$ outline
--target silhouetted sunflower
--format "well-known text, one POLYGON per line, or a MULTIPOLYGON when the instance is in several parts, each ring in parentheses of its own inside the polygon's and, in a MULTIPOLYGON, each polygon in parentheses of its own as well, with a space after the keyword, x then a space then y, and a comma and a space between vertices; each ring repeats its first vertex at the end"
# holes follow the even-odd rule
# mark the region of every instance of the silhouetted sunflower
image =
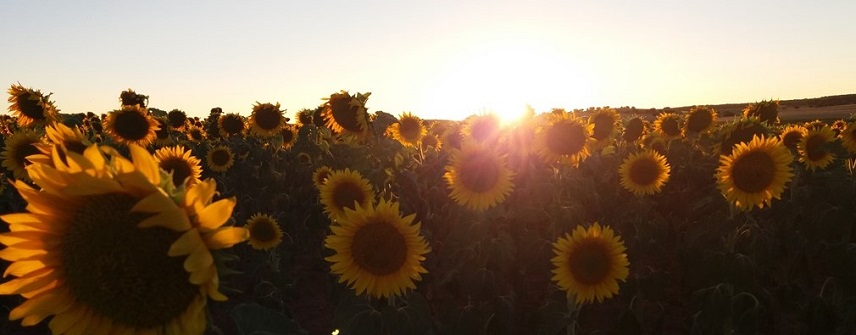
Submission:
POLYGON ((270 103, 256 103, 249 118, 250 128, 253 134, 260 137, 267 138, 272 137, 278 134, 283 126, 285 126, 287 120, 284 116, 279 103, 275 105, 270 103))
POLYGON ((421 265, 430 249, 428 244, 420 233, 420 223, 413 223, 415 213, 401 218, 398 204, 381 200, 375 208, 370 202, 367 206, 359 205, 354 210, 348 209, 337 225, 330 226, 332 232, 325 240, 325 246, 336 253, 325 258, 331 264, 331 273, 338 275, 340 284, 344 282, 359 295, 365 294, 378 298, 385 298, 404 295, 407 290, 416 288, 414 281, 420 281, 422 274, 429 272, 421 265))
POLYGON ((450 195, 453 200, 460 205, 476 211, 483 211, 503 202, 514 186, 512 181, 513 173, 507 166, 506 160, 485 143, 466 141, 460 150, 454 149, 451 154, 444 177, 451 191, 450 195))
POLYGON ((650 149, 628 155, 619 168, 620 182, 624 188, 638 196, 648 195, 652 195, 660 192, 662 186, 668 181, 670 172, 670 166, 664 156, 650 149))
POLYGON ((433 148, 434 150, 438 150, 442 149, 442 143, 437 135, 433 134, 425 134, 420 141, 420 144, 423 151, 430 149, 428 148, 433 148))
POLYGON ((595 301, 600 302, 619 293, 618 281, 624 282, 629 274, 629 263, 624 244, 608 225, 603 227, 596 223, 587 229, 577 225, 572 234, 566 234, 553 243, 553 250, 555 255, 551 260, 554 266, 552 280, 557 283, 562 290, 566 291, 569 299, 573 299, 576 304, 590 303, 595 301))
POLYGON ((167 113, 167 118, 169 127, 178 131, 182 131, 184 130, 188 120, 187 116, 185 112, 177 109, 174 109, 167 113))
POLYGON ((209 150, 206 156, 206 162, 208 167, 211 171, 218 172, 224 172, 231 168, 234 163, 234 154, 229 147, 220 145, 209 149, 209 150))
POLYGON ((186 182, 188 187, 198 183, 201 179, 202 168, 200 160, 192 155, 191 151, 182 146, 175 146, 173 147, 164 147, 159 149, 155 152, 154 156, 159 167, 168 173, 172 173, 172 181, 174 186, 178 187, 182 185, 186 182))
MULTIPOLYGON (((0 285, 0 294, 19 294, 27 300, 9 312, 10 320, 22 319, 22 325, 32 326, 52 316, 48 325, 54 334, 106 334, 110 333, 201 334, 205 331, 207 297, 221 301, 227 298, 219 292, 218 272, 210 250, 227 248, 246 239, 246 230, 222 226, 231 216, 234 200, 226 199, 211 203, 216 184, 208 183, 171 197, 162 186, 160 174, 153 158, 144 148, 130 144, 131 162, 110 148, 91 146, 82 155, 68 151, 70 166, 58 161, 54 166, 35 164, 30 167, 33 180, 40 191, 18 180, 14 185, 29 205, 26 212, 1 215, 0 219, 8 223, 10 232, 0 235, 0 243, 7 245, 0 253, 0 257, 12 262, 6 274, 18 277, 0 285)), ((55 145, 52 157, 62 148, 55 145)))
POLYGON ((283 149, 288 150, 292 148, 294 144, 298 141, 298 132, 295 126, 290 124, 286 124, 281 128, 280 132, 282 139, 282 143, 281 145, 283 149))
POLYGON ((828 150, 827 146, 834 141, 835 135, 829 126, 810 128, 805 134, 798 144, 799 161, 804 164, 809 171, 813 171, 817 169, 824 169, 834 161, 835 157, 833 153, 828 150))
POLYGON ((663 139, 667 141, 679 138, 682 136, 682 120, 681 116, 675 113, 661 113, 654 122, 654 131, 660 134, 663 139))
POLYGON ((715 109, 705 106, 693 106, 690 110, 686 117, 686 121, 684 125, 684 135, 689 136, 703 133, 711 129, 715 123, 718 115, 715 109))
POLYGON ((327 181, 320 186, 320 201, 324 208, 325 213, 329 216, 331 220, 337 221, 345 217, 345 209, 355 209, 357 205, 364 206, 370 206, 374 201, 374 194, 370 182, 364 178, 358 171, 345 168, 345 171, 339 170, 334 171, 327 176, 327 181))
POLYGON ((119 98, 121 106, 137 106, 141 108, 147 107, 148 100, 149 96, 136 93, 135 91, 129 88, 129 89, 120 93, 120 98, 119 98))
POLYGON ((18 126, 22 128, 41 126, 55 122, 59 120, 59 113, 53 102, 48 99, 50 95, 46 96, 42 94, 40 90, 34 90, 31 88, 26 88, 19 84, 13 84, 8 91, 9 95, 8 101, 11 105, 7 108, 17 119, 18 126))
POLYGON ((249 243, 252 248, 259 250, 267 250, 275 248, 281 243, 284 234, 276 219, 271 216, 266 214, 256 213, 248 219, 245 229, 249 232, 249 243))
POLYGON ((486 114, 472 115, 470 116, 463 121, 460 131, 463 140, 470 141, 475 141, 481 143, 493 143, 498 140, 502 132, 501 121, 498 115, 491 113, 484 113, 486 114))
POLYGON ((218 125, 219 133, 222 137, 226 137, 243 135, 246 128, 246 125, 243 117, 237 114, 233 113, 229 113, 220 116, 218 120, 218 125))
POLYGON ((164 146, 172 144, 172 140, 169 128, 169 121, 164 117, 153 117, 158 123, 159 129, 155 133, 155 137, 154 144, 157 146, 164 146))
POLYGON ((327 166, 321 166, 314 171, 312 175, 312 181, 316 188, 320 191, 322 186, 326 183, 327 179, 331 176, 332 170, 327 166))
POLYGON ((731 155, 720 155, 720 165, 716 174, 718 182, 718 187, 727 200, 737 208, 743 210, 749 210, 756 206, 762 208, 771 204, 772 199, 778 199, 793 176, 791 165, 794 158, 780 140, 774 137, 755 136, 750 142, 739 143, 735 146, 731 155))
POLYGON ((763 101, 749 104, 743 111, 744 118, 754 117, 757 118, 762 122, 772 125, 779 122, 778 112, 779 100, 771 100, 769 101, 763 101))
POLYGON ((389 125, 389 131, 392 137, 403 145, 409 147, 417 146, 423 137, 427 134, 427 130, 419 117, 415 116, 408 112, 400 114, 398 121, 389 125))
POLYGON ((0 156, 2 160, 2 166, 13 173, 14 179, 25 180, 31 180, 26 169, 31 163, 27 158, 29 156, 42 154, 38 148, 42 143, 42 136, 38 134, 34 131, 29 129, 20 129, 4 140, 4 148, 0 156))
POLYGON ((602 148, 611 143, 615 136, 620 132, 619 127, 619 123, 620 119, 617 111, 611 108, 598 108, 594 113, 589 116, 588 123, 594 126, 593 127, 591 137, 595 139, 595 143, 593 145, 598 148, 602 148))
POLYGON ((781 131, 779 138, 785 146, 794 151, 796 151, 799 143, 807 131, 802 125, 796 124, 791 124, 781 131))
POLYGON ((752 140, 756 136, 770 137, 775 133, 767 124, 763 123, 757 118, 742 118, 723 125, 719 128, 718 135, 719 133, 720 142, 717 149, 721 155, 730 155, 734 147, 740 143, 746 143, 752 140))
POLYGON ((314 110, 305 109, 301 109, 296 115, 297 121, 299 126, 310 125, 314 125, 313 120, 313 118, 314 110))
POLYGON ((587 125, 580 119, 566 112, 548 114, 547 123, 539 129, 536 133, 534 141, 534 150, 545 162, 550 164, 558 162, 576 167, 590 155, 589 147, 592 140, 591 137, 592 124, 587 125))
POLYGON ((630 142, 634 142, 642 137, 645 131, 645 122, 639 117, 633 117, 627 121, 622 137, 625 141, 630 142))
POLYGON ((331 95, 323 106, 321 113, 327 127, 338 133, 348 135, 353 135, 359 137, 365 136, 368 132, 368 114, 365 105, 367 100, 371 93, 362 94, 358 93, 354 97, 344 90, 331 95))
POLYGON ((856 122, 852 122, 847 124, 841 132, 839 136, 842 140, 842 144, 847 151, 852 155, 856 154, 856 122))
POLYGON ((126 145, 135 144, 141 146, 146 146, 152 143, 156 137, 156 131, 160 129, 158 122, 155 118, 148 114, 147 110, 135 105, 133 106, 123 106, 122 109, 110 111, 104 121, 105 132, 116 142, 126 145))

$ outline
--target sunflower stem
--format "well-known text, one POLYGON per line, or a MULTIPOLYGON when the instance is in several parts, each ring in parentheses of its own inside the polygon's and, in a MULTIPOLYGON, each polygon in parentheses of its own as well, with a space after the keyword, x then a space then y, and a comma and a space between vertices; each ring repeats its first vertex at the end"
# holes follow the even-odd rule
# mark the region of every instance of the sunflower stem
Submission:
POLYGON ((570 295, 572 296, 568 296, 567 302, 568 310, 568 316, 570 320, 569 324, 567 328, 567 335, 575 335, 576 333, 577 320, 581 306, 580 304, 577 304, 575 295, 570 295))

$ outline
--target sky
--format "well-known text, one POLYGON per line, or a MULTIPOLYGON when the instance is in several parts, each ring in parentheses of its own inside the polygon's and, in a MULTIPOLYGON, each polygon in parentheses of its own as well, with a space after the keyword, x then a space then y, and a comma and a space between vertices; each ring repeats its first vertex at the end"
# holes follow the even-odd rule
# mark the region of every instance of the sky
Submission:
POLYGON ((60 1, 3 0, 0 21, 0 85, 20 84, 47 92, 63 113, 92 112, 105 113, 119 107, 119 93, 129 88, 150 97, 150 106, 165 110, 180 109, 192 116, 205 117, 213 106, 248 117, 255 102, 280 103, 290 118, 301 109, 321 106, 324 97, 341 90, 373 93, 366 104, 370 112, 382 111, 396 115, 407 111, 424 118, 459 120, 474 113, 495 112, 505 116, 522 113, 528 105, 540 113, 556 107, 570 109, 597 106, 664 107, 804 98, 856 93, 856 26, 853 22, 856 0, 797 1, 593 0, 566 0, 350 1, 60 1))

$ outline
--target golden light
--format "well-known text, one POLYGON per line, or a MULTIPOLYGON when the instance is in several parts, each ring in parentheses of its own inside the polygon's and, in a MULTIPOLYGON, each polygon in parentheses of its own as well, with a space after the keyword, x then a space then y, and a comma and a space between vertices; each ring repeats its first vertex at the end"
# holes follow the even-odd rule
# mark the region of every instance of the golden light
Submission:
POLYGON ((460 120, 470 115, 488 112, 493 112, 500 116, 505 124, 515 122, 529 110, 544 112, 556 107, 571 108, 585 100, 590 94, 586 84, 588 76, 571 54, 563 54, 560 50, 532 41, 520 39, 504 39, 489 43, 477 45, 450 55, 444 69, 435 74, 432 82, 423 98, 422 106, 425 114, 440 115, 448 119, 460 120))

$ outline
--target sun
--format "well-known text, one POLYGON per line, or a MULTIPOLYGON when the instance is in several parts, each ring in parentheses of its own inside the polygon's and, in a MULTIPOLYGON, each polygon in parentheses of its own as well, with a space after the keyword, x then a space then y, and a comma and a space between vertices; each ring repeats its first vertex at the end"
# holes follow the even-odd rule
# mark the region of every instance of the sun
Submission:
POLYGON ((586 72, 572 56, 545 43, 513 37, 497 37, 490 41, 475 43, 449 55, 440 70, 429 76, 429 84, 419 104, 426 115, 436 115, 442 119, 460 120, 470 115, 489 112, 498 115, 505 125, 513 123, 532 111, 547 111, 555 107, 570 107, 587 102, 581 99, 591 95, 586 72))

